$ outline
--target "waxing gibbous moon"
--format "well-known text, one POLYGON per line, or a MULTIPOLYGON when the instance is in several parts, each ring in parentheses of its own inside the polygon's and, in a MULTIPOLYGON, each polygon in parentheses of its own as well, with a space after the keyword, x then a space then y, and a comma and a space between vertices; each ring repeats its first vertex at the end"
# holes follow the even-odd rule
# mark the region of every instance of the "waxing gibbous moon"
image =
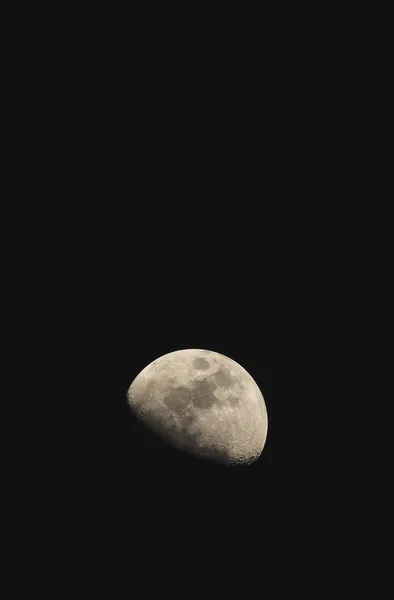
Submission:
POLYGON ((249 373, 240 365, 230 358, 213 351, 197 349, 185 349, 166 354, 155 360, 142 370, 132 383, 127 393, 128 402, 133 413, 160 436, 177 448, 198 456, 227 464, 240 464, 253 462, 258 458, 263 450, 267 436, 268 420, 266 407, 262 393, 249 373))

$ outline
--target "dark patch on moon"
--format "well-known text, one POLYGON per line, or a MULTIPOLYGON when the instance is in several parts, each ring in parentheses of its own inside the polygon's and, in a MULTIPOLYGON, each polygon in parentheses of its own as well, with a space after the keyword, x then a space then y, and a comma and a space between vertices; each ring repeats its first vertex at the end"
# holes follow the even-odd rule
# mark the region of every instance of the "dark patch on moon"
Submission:
POLYGON ((183 417, 180 424, 181 424, 181 427, 186 430, 192 425, 195 420, 195 416, 191 413, 189 413, 183 417))
POLYGON ((193 366, 197 369, 201 370, 205 370, 210 368, 210 364, 209 361, 204 358, 197 358, 193 360, 193 366))
POLYGON ((238 397, 234 395, 229 395, 231 396, 227 397, 227 403, 231 405, 232 406, 236 406, 238 403, 239 405, 239 397, 238 397))
POLYGON ((217 384, 217 385, 221 386, 228 387, 232 385, 234 381, 234 379, 229 370, 223 367, 221 367, 213 376, 214 379, 217 384))
POLYGON ((211 384, 207 381, 203 380, 204 381, 198 381, 193 388, 191 393, 192 403, 199 408, 209 408, 218 401, 214 393, 213 393, 217 386, 211 384))
POLYGON ((166 415, 165 419, 163 416, 163 422, 165 429, 167 433, 173 432, 176 433, 176 424, 174 419, 172 415, 170 414, 171 415, 166 415))
POLYGON ((190 390, 184 387, 180 386, 171 390, 168 395, 163 398, 164 403, 170 411, 179 414, 183 412, 190 402, 190 390))

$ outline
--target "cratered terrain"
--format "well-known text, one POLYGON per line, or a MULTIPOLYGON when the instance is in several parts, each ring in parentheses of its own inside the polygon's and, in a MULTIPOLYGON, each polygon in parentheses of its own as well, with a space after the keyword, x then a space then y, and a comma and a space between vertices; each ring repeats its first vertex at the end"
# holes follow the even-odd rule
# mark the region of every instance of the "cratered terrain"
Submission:
POLYGON ((127 393, 128 402, 134 414, 159 436, 180 450, 227 465, 251 463, 259 457, 263 450, 267 436, 268 422, 266 407, 262 393, 251 375, 240 365, 230 358, 214 351, 197 349, 185 349, 166 354, 155 360, 142 370, 134 380, 127 393))

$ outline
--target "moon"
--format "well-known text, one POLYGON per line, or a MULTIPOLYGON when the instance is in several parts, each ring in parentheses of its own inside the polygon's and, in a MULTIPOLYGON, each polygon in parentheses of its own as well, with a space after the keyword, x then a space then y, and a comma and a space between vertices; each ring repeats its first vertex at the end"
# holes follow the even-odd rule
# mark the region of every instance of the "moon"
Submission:
POLYGON ((253 462, 261 455, 266 441, 268 426, 268 417, 265 403, 262 393, 251 375, 240 365, 229 357, 213 351, 198 349, 185 349, 166 354, 155 360, 142 370, 134 380, 127 392, 127 400, 133 413, 151 429, 175 447, 194 455, 228 465, 249 464, 253 462))

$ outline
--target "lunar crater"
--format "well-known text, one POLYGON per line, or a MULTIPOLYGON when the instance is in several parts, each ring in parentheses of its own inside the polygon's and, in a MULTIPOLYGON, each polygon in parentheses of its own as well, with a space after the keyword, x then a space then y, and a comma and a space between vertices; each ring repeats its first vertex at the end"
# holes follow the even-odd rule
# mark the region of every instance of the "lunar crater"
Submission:
POLYGON ((189 430, 195 421, 196 419, 195 415, 189 413, 182 417, 182 418, 180 422, 181 426, 186 430, 189 430))

